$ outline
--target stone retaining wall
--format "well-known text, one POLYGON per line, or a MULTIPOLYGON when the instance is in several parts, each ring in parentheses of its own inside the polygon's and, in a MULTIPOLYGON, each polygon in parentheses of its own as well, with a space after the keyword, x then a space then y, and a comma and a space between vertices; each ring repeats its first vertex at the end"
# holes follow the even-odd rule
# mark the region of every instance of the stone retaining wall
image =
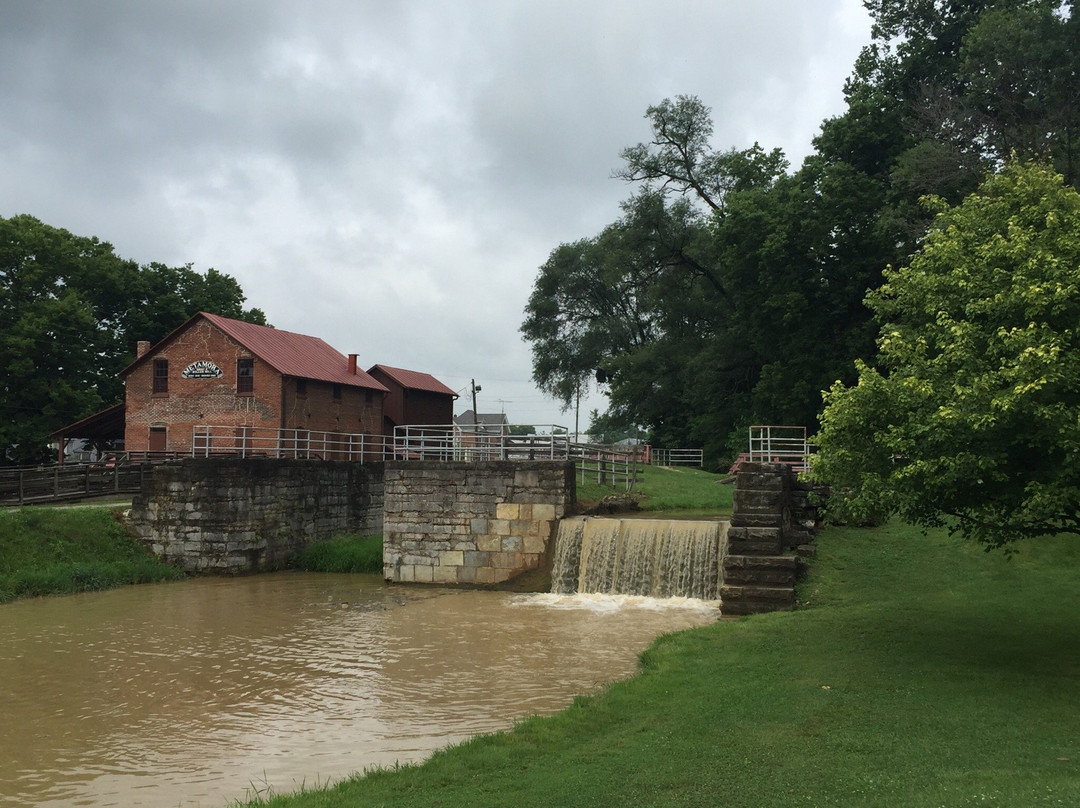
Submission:
POLYGON ((386 463, 383 536, 384 540, 384 578, 393 582, 453 584, 488 584, 504 582, 524 572, 541 567, 554 541, 558 521, 576 501, 573 462, 542 461, 516 462, 501 461, 481 463, 394 461, 386 463))
POLYGON ((133 501, 128 527, 149 549, 166 562, 192 572, 240 573, 278 568, 306 545, 341 532, 376 534, 382 530, 383 464, 311 460, 210 458, 190 459, 157 467, 133 501))
POLYGON ((817 512, 809 485, 799 481, 790 467, 782 464, 748 463, 743 465, 737 475, 733 511, 728 536, 727 553, 724 560, 724 584, 721 590, 724 614, 741 615, 793 608, 795 600, 794 586, 799 570, 799 560, 793 551, 809 554, 810 543, 818 526, 817 512))

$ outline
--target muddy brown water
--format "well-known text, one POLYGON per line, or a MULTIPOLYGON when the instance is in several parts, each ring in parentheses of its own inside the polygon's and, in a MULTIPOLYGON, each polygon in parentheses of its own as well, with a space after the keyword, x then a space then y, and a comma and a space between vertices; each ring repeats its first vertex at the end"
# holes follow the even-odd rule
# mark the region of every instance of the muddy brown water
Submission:
POLYGON ((554 712, 574 697, 635 673, 638 655, 660 633, 712 622, 719 615, 713 604, 620 597, 535 595, 386 586, 378 577, 285 573, 235 579, 205 579, 11 603, 0 608, 0 806, 221 806, 271 788, 277 793, 337 780, 368 767, 420 760, 439 748, 479 733, 508 728, 518 717, 554 712))

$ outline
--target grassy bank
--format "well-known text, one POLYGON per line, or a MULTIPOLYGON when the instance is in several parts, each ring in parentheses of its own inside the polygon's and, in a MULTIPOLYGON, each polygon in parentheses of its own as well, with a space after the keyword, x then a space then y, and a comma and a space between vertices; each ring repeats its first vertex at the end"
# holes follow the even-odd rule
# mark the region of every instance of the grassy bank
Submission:
POLYGON ((308 546, 297 556, 296 565, 299 569, 315 572, 344 573, 379 573, 383 572, 382 559, 382 535, 364 537, 353 534, 341 534, 308 546))
MULTIPOLYGON (((639 507, 644 510, 669 512, 678 511, 697 513, 731 513, 734 485, 722 483, 723 477, 691 467, 664 467, 644 465, 639 467, 639 479, 633 493, 639 501, 639 507)), ((582 502, 594 502, 608 496, 626 494, 624 485, 600 485, 592 481, 582 483, 579 478, 577 485, 578 500, 582 502)))
POLYGON ((106 589, 123 585, 183 578, 183 573, 158 561, 127 535, 109 507, 60 508, 38 507, 0 510, 0 603, 23 597, 106 589))
POLYGON ((746 806, 1043 806, 1080 804, 1080 627, 1074 612, 1080 593, 1080 552, 1074 539, 1054 539, 1026 545, 1010 560, 934 533, 927 537, 908 527, 892 525, 876 530, 831 529, 819 538, 819 557, 800 591, 806 606, 795 612, 759 616, 661 638, 643 657, 643 673, 550 718, 526 720, 509 733, 481 737, 438 754, 424 765, 374 773, 327 790, 265 800, 260 804, 309 808, 332 806, 746 806))

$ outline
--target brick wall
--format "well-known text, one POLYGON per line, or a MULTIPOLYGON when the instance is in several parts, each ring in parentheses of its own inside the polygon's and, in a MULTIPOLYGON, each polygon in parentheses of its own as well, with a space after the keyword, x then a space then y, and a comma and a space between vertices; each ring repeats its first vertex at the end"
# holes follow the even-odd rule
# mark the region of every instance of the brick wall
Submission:
POLYGON ((148 450, 150 427, 166 427, 167 450, 191 451, 192 427, 202 424, 233 426, 279 427, 281 423, 281 375, 206 321, 199 320, 133 370, 125 379, 125 401, 126 411, 125 448, 130 451, 148 450), (180 375, 186 367, 199 360, 210 360, 223 370, 223 377, 214 379, 185 379, 180 375), (237 360, 241 358, 254 358, 254 389, 251 395, 237 395, 237 360), (154 359, 168 360, 168 393, 153 393, 154 359))
POLYGON ((382 434, 382 402, 384 394, 380 391, 340 385, 340 398, 334 398, 334 384, 306 379, 306 392, 298 395, 296 379, 285 379, 283 426, 289 429, 301 429, 349 434, 382 434))
POLYGON ((150 449, 150 428, 166 428, 166 450, 184 452, 191 450, 193 427, 200 425, 302 429, 350 434, 355 433, 382 434, 382 392, 340 384, 340 398, 333 397, 334 384, 307 379, 305 396, 297 395, 296 379, 286 378, 207 321, 198 320, 143 362, 125 377, 126 430, 124 447, 131 452, 150 449), (201 360, 210 360, 223 371, 221 379, 184 379, 181 374, 188 365, 201 360), (253 391, 249 394, 237 394, 237 359, 253 359, 253 391), (154 361, 160 358, 168 361, 168 393, 153 393, 154 361))
POLYGON ((281 568, 290 557, 312 542, 343 532, 371 535, 382 531, 382 465, 308 460, 215 458, 186 460, 156 467, 133 502, 127 523, 134 534, 161 559, 191 572, 238 573, 281 568))
POLYGON ((574 464, 558 462, 488 462, 480 463, 395 461, 386 463, 384 505, 384 577, 389 581, 448 584, 487 584, 503 582, 542 565, 553 544, 558 521, 575 502, 574 464))

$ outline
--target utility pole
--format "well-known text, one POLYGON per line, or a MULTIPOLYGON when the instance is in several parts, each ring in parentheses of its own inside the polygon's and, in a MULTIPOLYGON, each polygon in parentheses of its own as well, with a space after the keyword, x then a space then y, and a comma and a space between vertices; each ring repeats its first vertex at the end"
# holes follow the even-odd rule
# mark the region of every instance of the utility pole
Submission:
POLYGON ((580 400, 580 382, 579 380, 576 390, 575 419, 575 443, 580 443, 579 428, 580 400))
POLYGON ((471 382, 472 408, 473 412, 473 418, 474 434, 477 434, 478 430, 477 428, 478 418, 477 403, 476 394, 482 390, 482 386, 476 385, 474 378, 471 382))

